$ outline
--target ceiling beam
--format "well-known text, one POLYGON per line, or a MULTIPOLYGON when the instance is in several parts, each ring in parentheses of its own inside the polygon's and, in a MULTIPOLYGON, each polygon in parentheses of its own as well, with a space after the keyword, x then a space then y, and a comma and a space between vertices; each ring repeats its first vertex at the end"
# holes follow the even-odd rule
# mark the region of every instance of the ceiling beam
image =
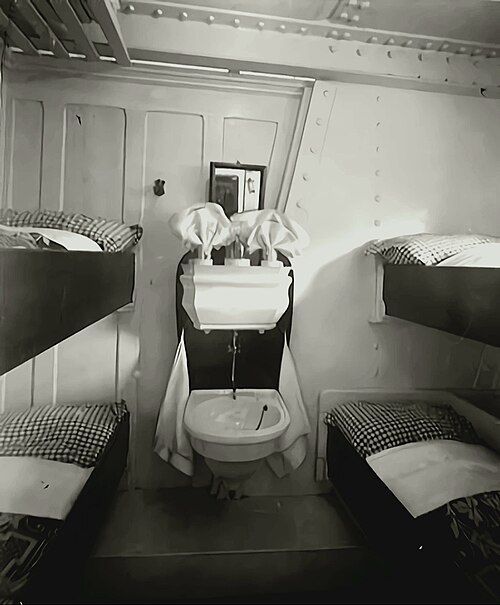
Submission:
POLYGON ((0 30, 3 30, 8 43, 22 50, 25 54, 34 55, 38 55, 38 52, 36 48, 29 39, 9 17, 0 8, 0 30))
POLYGON ((33 29, 40 35, 41 40, 47 39, 48 45, 48 50, 52 51, 55 56, 62 58, 69 58, 69 53, 44 17, 33 4, 31 0, 17 0, 16 8, 33 29))
POLYGON ((69 0, 53 0, 53 4, 56 9, 58 14, 65 25, 69 33, 75 41, 77 51, 85 54, 88 60, 92 60, 96 61, 100 60, 100 56, 95 46, 87 35, 79 18, 69 0))
POLYGON ((55 11, 52 5, 53 4, 46 1, 42 2, 38 0, 35 3, 37 9, 42 16, 59 38, 59 39, 64 40, 67 38, 67 29, 63 23, 61 22, 60 18, 55 11))
POLYGON ((111 0, 89 0, 89 5, 107 40, 112 50, 117 63, 126 66, 131 66, 131 61, 121 30, 115 9, 111 0))

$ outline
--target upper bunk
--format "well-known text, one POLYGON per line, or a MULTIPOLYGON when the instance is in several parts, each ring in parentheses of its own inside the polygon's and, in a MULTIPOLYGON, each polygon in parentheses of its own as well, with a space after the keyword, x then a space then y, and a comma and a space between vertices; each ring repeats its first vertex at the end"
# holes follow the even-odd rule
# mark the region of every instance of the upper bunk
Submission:
POLYGON ((134 298, 135 256, 132 250, 142 235, 142 229, 136 225, 129 227, 113 221, 51 211, 24 212, 0 211, 0 376, 131 302, 134 298), (44 222, 56 226, 59 220, 67 229, 54 229, 25 224, 30 222, 40 224, 44 222))
POLYGON ((374 321, 379 322, 386 317, 398 318, 493 346, 500 347, 500 314, 497 309, 500 298, 500 239, 488 236, 434 236, 418 234, 378 242, 369 247, 367 251, 376 255, 376 309, 374 321))

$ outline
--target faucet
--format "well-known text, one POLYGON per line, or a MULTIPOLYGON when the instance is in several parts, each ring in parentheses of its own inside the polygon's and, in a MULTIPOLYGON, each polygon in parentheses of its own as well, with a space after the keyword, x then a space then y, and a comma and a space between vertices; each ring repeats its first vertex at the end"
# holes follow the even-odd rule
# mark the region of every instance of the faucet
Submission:
POLYGON ((232 385, 232 396, 233 400, 236 400, 236 392, 235 375, 236 355, 241 351, 241 347, 238 342, 238 332, 235 330, 233 330, 233 334, 232 345, 228 345, 228 352, 232 353, 231 383, 232 385))

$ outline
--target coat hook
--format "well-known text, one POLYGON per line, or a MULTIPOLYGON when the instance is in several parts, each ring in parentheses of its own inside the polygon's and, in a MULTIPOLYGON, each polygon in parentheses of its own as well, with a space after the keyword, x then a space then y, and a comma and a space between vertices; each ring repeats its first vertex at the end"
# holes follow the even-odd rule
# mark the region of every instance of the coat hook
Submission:
POLYGON ((165 181, 161 179, 156 179, 154 183, 153 191, 156 196, 161 196, 165 194, 164 185, 165 185, 165 181))

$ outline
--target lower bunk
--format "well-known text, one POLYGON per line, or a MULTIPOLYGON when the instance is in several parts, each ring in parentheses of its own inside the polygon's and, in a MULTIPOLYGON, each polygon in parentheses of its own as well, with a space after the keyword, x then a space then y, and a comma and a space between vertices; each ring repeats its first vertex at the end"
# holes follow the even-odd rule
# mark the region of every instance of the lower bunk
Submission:
POLYGON ((427 402, 425 395, 394 396, 385 399, 381 393, 374 396, 337 396, 325 418, 328 428, 326 452, 328 475, 338 495, 373 547, 385 558, 399 584, 393 588, 403 602, 491 603, 500 602, 500 457, 495 450, 500 435, 496 435, 499 420, 448 394, 435 395, 427 402))
POLYGON ((129 440, 129 414, 124 402, 109 404, 88 404, 64 406, 47 406, 21 412, 0 414, 0 603, 24 603, 85 602, 86 596, 80 582, 82 569, 90 553, 126 466, 129 440))

